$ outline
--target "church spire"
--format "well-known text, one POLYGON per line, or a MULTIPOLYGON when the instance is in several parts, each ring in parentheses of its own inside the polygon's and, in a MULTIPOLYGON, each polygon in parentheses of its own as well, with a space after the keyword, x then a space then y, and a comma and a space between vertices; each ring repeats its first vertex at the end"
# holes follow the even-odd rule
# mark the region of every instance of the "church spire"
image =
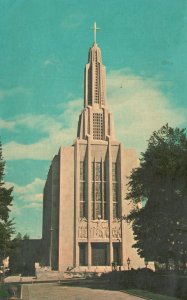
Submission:
POLYGON ((84 108, 80 115, 79 120, 77 134, 77 139, 87 139, 88 137, 92 140, 99 140, 106 141, 110 137, 111 139, 115 139, 113 122, 112 115, 109 111, 106 106, 106 86, 105 88, 106 74, 105 67, 102 63, 102 58, 100 49, 96 43, 96 32, 98 29, 95 22, 93 27, 94 35, 94 41, 93 46, 89 49, 88 58, 88 62, 85 67, 84 88, 84 108))
POLYGON ((84 94, 84 107, 98 105, 101 107, 105 105, 106 91, 105 83, 106 79, 106 74, 105 67, 102 63, 102 58, 100 49, 96 43, 96 31, 100 29, 96 26, 96 22, 95 21, 93 28, 92 28, 94 32, 94 42, 93 46, 89 49, 88 60, 88 62, 85 67, 85 80, 84 85, 85 83, 84 94))
POLYGON ((96 31, 101 29, 99 28, 97 28, 96 23, 95 21, 94 24, 92 28, 94 33, 94 43, 96 43, 96 31))

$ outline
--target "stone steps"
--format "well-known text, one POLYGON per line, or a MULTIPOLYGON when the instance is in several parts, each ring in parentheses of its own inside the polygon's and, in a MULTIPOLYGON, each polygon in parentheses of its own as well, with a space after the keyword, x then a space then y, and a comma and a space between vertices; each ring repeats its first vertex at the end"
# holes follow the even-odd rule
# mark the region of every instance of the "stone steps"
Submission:
POLYGON ((111 269, 112 271, 111 266, 89 266, 91 267, 85 266, 78 266, 80 267, 76 267, 72 269, 71 268, 71 272, 81 272, 81 273, 83 272, 88 273, 86 272, 102 273, 106 273, 111 271, 111 269))

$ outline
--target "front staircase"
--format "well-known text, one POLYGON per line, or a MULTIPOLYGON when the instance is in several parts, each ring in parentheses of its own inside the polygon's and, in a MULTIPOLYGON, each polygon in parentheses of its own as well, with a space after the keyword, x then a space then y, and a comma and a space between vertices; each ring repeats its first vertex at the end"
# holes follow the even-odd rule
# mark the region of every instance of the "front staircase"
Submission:
POLYGON ((49 270, 51 269, 48 267, 37 267, 36 270, 36 275, 37 281, 57 281, 57 280, 59 281, 63 279, 63 272, 49 270))
POLYGON ((111 266, 89 266, 91 267, 85 266, 72 267, 67 268, 67 270, 63 272, 50 270, 50 268, 48 267, 43 267, 37 266, 35 270, 36 270, 36 277, 37 281, 58 281, 66 279, 77 278, 84 278, 100 276, 103 273, 107 273, 111 271, 111 266))
POLYGON ((111 266, 89 266, 91 267, 85 266, 79 266, 77 267, 76 267, 72 269, 71 268, 71 272, 76 272, 87 273, 91 272, 92 273, 106 273, 111 271, 111 269, 112 271, 111 266))

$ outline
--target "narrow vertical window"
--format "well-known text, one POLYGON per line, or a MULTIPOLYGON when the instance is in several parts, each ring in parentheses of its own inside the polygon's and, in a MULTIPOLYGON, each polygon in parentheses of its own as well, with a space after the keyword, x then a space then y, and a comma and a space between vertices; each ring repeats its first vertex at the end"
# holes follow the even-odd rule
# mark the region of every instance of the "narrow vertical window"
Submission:
POLYGON ((112 163, 112 190, 113 206, 113 218, 118 218, 119 216, 119 209, 118 192, 118 184, 117 167, 117 163, 115 162, 116 163, 112 163))
POLYGON ((103 136, 103 114, 101 113, 93 113, 93 139, 98 140, 102 140, 103 136))
POLYGON ((80 162, 80 181, 85 181, 85 173, 84 162, 80 162))
POLYGON ((86 217, 86 206, 85 189, 85 164, 84 162, 80 162, 80 218, 82 218, 86 217))
POLYGON ((101 162, 92 162, 92 180, 91 184, 92 188, 92 199, 91 197, 92 205, 92 219, 98 219, 99 217, 103 219, 107 219, 107 215, 106 196, 106 187, 105 168, 105 164, 101 162))
POLYGON ((117 164, 116 163, 112 163, 112 181, 115 182, 117 181, 117 164))
POLYGON ((92 67, 90 67, 88 71, 88 105, 92 105, 92 67))
POLYGON ((95 173, 95 180, 99 182, 101 181, 101 163, 100 162, 96 162, 95 165, 95 170, 96 168, 95 173))

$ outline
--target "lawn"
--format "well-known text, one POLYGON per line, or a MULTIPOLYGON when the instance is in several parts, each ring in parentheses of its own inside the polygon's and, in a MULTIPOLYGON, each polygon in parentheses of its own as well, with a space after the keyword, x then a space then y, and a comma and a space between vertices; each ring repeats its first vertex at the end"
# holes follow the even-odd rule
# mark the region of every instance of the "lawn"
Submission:
POLYGON ((3 299, 7 299, 7 297, 15 296, 19 297, 20 296, 21 288, 20 284, 14 283, 15 284, 10 283, 6 284, 8 283, 3 284, 5 283, 0 283, 0 300, 3 299))
POLYGON ((136 289, 129 289, 125 290, 127 293, 143 297, 147 299, 156 300, 181 300, 178 298, 172 297, 164 295, 158 294, 153 293, 148 291, 136 289))

